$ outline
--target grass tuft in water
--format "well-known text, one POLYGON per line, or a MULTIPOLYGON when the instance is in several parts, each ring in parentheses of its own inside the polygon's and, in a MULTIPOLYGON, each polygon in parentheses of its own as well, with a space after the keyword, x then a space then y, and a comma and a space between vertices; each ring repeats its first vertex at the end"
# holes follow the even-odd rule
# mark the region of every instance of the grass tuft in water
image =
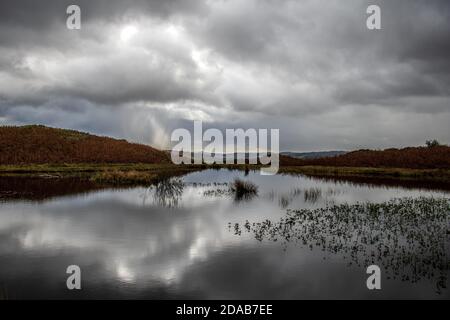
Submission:
POLYGON ((235 179, 231 184, 229 188, 230 192, 234 194, 236 200, 240 201, 238 200, 250 199, 257 195, 258 193, 258 187, 254 184, 248 181, 244 181, 240 179, 235 179))
POLYGON ((450 198, 420 197, 418 198, 397 198, 381 203, 363 203, 331 205, 317 209, 309 209, 287 210, 287 214, 278 221, 267 220, 253 223, 247 221, 243 224, 234 224, 234 234, 239 235, 244 231, 252 233, 257 240, 281 241, 287 249, 287 243, 292 242, 308 248, 340 255, 350 264, 365 268, 373 263, 379 265, 387 277, 415 283, 423 279, 433 280, 436 287, 436 292, 441 293, 447 286, 450 263, 448 259, 448 250, 450 243, 449 230, 450 198))

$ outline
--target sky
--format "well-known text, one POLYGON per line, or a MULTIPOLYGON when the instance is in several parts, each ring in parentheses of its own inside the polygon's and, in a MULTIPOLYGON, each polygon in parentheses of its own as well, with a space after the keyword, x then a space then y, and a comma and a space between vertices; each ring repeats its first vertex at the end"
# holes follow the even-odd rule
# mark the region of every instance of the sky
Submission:
POLYGON ((364 148, 385 148, 423 145, 429 138, 450 144, 450 1, 372 0, 158 0, 69 0, 19 0, 0 2, 0 125, 40 124, 89 132, 152 145, 159 148, 169 148, 171 132, 178 128, 193 129, 193 120, 202 120, 205 128, 279 129, 281 151, 350 150, 364 148), (71 30, 66 27, 66 9, 71 3, 81 7, 81 30, 71 30), (367 8, 371 3, 381 7, 381 30, 370 30, 366 28, 367 8))

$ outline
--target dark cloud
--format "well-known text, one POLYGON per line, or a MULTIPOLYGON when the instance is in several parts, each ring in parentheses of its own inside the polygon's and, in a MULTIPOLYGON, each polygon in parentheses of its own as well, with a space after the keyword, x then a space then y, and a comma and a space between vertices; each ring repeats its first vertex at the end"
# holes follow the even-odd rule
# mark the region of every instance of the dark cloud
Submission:
POLYGON ((98 0, 94 1, 86 0, 47 0, 38 2, 31 0, 21 0, 17 1, 2 1, 0 4, 0 20, 2 25, 13 25, 28 28, 30 27, 39 28, 51 27, 56 22, 65 24, 66 18, 66 10, 69 5, 79 5, 82 9, 83 20, 88 21, 100 21, 104 20, 111 21, 121 20, 138 15, 146 15, 157 16, 161 18, 166 18, 179 15, 191 15, 204 13, 207 9, 205 1, 201 0, 130 0, 125 2, 118 0, 98 0))
POLYGON ((346 1, 275 1, 271 0, 231 1, 198 1, 194 0, 150 1, 34 1, 2 1, 0 5, 0 123, 30 123, 37 122, 114 135, 144 142, 167 141, 173 127, 195 119, 203 120, 220 127, 230 126, 283 128, 282 148, 293 149, 380 147, 422 143, 431 135, 449 143, 450 131, 447 125, 429 126, 450 119, 450 4, 446 1, 346 1), (77 32, 65 28, 66 8, 68 4, 79 4, 82 10, 82 29, 77 32), (366 9, 369 4, 380 4, 382 17, 382 31, 369 31, 366 27, 366 9), (155 134, 158 138, 143 138, 155 134))

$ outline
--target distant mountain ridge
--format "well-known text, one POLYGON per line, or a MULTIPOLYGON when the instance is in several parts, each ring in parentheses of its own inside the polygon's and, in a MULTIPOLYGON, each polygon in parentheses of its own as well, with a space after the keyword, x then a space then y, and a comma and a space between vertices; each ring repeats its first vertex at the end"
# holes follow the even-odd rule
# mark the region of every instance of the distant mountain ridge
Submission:
POLYGON ((333 157, 341 155, 348 153, 348 151, 319 151, 317 152, 282 152, 279 154, 286 156, 299 159, 315 159, 322 158, 333 157))
POLYGON ((70 163, 163 163, 171 161, 166 153, 149 146, 106 137, 102 137, 78 131, 72 130, 52 128, 40 125, 32 125, 28 126, 0 126, 0 165, 10 164, 15 165, 19 164, 70 163))

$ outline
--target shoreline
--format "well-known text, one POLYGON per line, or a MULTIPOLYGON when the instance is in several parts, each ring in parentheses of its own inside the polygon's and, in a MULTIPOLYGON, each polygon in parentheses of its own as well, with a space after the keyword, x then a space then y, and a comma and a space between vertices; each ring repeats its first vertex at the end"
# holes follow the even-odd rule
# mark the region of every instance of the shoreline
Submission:
MULTIPOLYGON (((119 177, 123 174, 123 181, 115 181, 119 184, 128 184, 134 181, 140 182, 146 176, 149 180, 181 175, 192 172, 209 169, 252 170, 258 170, 262 167, 259 165, 241 165, 237 164, 233 165, 187 165, 131 163, 129 164, 42 164, 20 165, 0 165, 0 177, 13 176, 17 177, 52 178, 56 179, 60 178, 73 177, 101 182, 108 182, 108 175, 112 178, 115 176, 119 177)), ((419 169, 395 168, 349 167, 308 166, 281 166, 277 174, 301 174, 313 177, 328 177, 343 178, 347 177, 370 178, 384 178, 396 180, 432 181, 450 184, 450 169, 419 169)))
MULTIPOLYGON (((6 166, 0 166, 0 202, 24 199, 39 201, 56 196, 61 196, 84 193, 106 189, 124 189, 138 187, 149 187, 154 186, 167 179, 178 177, 191 173, 211 169, 220 170, 220 169, 248 171, 259 171, 260 166, 256 165, 186 165, 178 166, 171 164, 69 164, 55 165, 43 164, 41 165, 6 166), (41 191, 36 193, 36 188, 41 191)), ((304 176, 309 178, 338 183, 350 183, 360 185, 378 185, 400 187, 411 189, 450 191, 450 170, 387 169, 383 168, 306 167, 286 167, 280 167, 278 175, 304 176)))
POLYGON ((422 181, 448 183, 450 186, 450 169, 420 169, 398 168, 386 168, 364 167, 340 167, 318 166, 298 166, 296 167, 290 166, 288 167, 281 167, 279 173, 296 174, 294 173, 302 174, 313 177, 330 177, 343 178, 347 177, 362 178, 383 178, 395 180, 422 181))

